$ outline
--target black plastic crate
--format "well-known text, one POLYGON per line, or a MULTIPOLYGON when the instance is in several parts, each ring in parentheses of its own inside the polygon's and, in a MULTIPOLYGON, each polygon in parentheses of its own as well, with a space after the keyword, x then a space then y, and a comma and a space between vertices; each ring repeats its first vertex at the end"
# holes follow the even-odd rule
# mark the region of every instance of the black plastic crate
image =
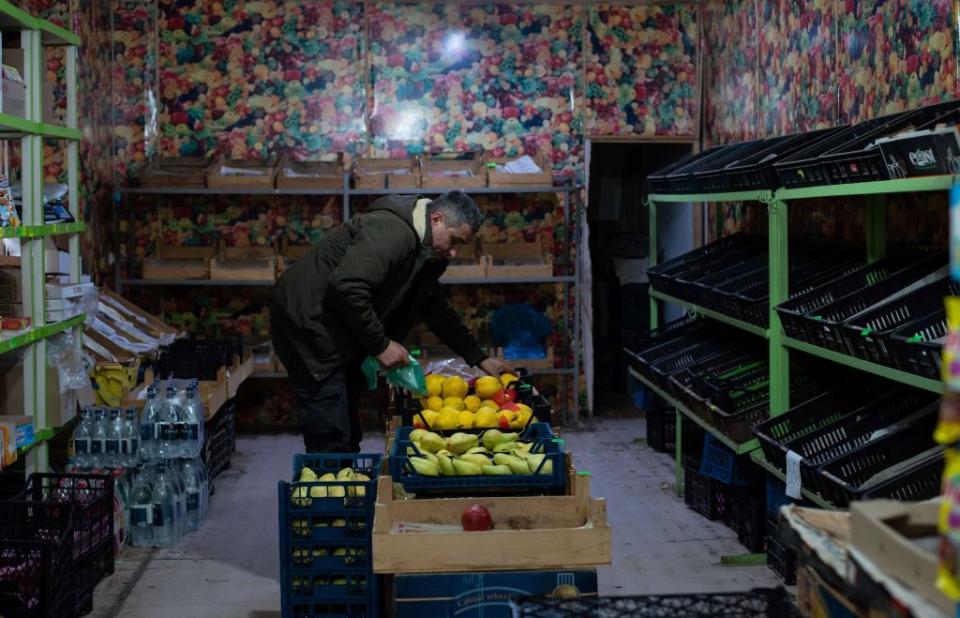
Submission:
POLYGON ((782 579, 786 585, 797 585, 797 552, 787 546, 784 541, 779 514, 768 515, 766 544, 767 562, 768 567, 782 579))
POLYGON ((677 290, 674 280, 677 275, 702 262, 711 262, 732 252, 742 255, 746 252, 751 251, 756 255, 760 254, 767 240, 745 234, 734 234, 656 265, 648 270, 648 275, 651 287, 655 290, 665 294, 672 295, 677 290))
MULTIPOLYGON (((864 484, 878 474, 935 449, 928 457, 899 472, 885 482, 896 482, 919 466, 927 468, 930 461, 938 461, 942 470, 942 453, 933 438, 938 415, 934 413, 890 431, 884 435, 848 452, 841 457, 821 467, 819 471, 820 481, 819 494, 839 508, 846 507, 851 501, 860 499, 869 491, 877 489, 879 484, 868 488, 864 484)), ((939 493, 939 471, 935 488, 922 483, 909 485, 919 494, 905 498, 913 501, 931 498, 939 493), (923 488, 936 490, 927 495, 923 488)))
POLYGON ((684 482, 683 489, 685 505, 695 512, 713 521, 722 519, 729 509, 728 498, 728 492, 725 485, 699 472, 700 463, 693 458, 684 458, 684 482))
POLYGON ((648 444, 653 450, 663 453, 671 453, 675 450, 676 442, 676 431, 677 413, 672 407, 660 402, 658 402, 646 409, 646 439, 648 444))
POLYGON ((207 469, 208 476, 211 481, 230 467, 232 454, 236 449, 236 404, 235 399, 229 399, 221 408, 205 425, 205 442, 201 455, 207 469))
POLYGON ((960 294, 960 283, 954 282, 948 275, 940 279, 875 308, 857 315, 845 322, 843 332, 851 355, 870 361, 890 366, 896 366, 896 360, 886 343, 887 336, 901 327, 943 307, 943 297, 960 294))
POLYGON ((844 354, 850 354, 851 350, 846 335, 845 323, 849 320, 907 287, 932 276, 944 263, 933 257, 931 260, 906 269, 868 287, 848 293, 837 300, 807 315, 808 319, 818 322, 820 327, 811 329, 815 337, 814 344, 844 354))
POLYGON ((655 384, 666 391, 670 389, 669 383, 670 377, 680 371, 712 360, 737 350, 737 346, 727 339, 717 338, 702 341, 691 346, 673 353, 654 363, 642 373, 655 384))
POLYGON ((731 161, 740 152, 753 142, 747 142, 724 145, 706 152, 701 156, 695 157, 686 165, 676 169, 668 175, 666 179, 674 194, 680 194, 701 193, 704 185, 702 179, 704 173, 719 169, 727 162, 731 161))
POLYGON ((750 552, 759 553, 765 551, 767 514, 765 499, 762 493, 752 487, 736 488, 730 492, 731 497, 730 502, 736 524, 737 540, 750 552))
POLYGON ((20 501, 0 501, 0 615, 11 618, 27 618, 70 617, 82 615, 87 603, 86 593, 80 589, 85 582, 72 569, 74 551, 73 530, 75 507, 68 505, 20 501))
POLYGON ((765 140, 765 148, 735 164, 727 167, 726 171, 731 189, 735 191, 777 189, 781 186, 779 178, 774 167, 776 163, 785 159, 816 142, 844 129, 845 127, 830 128, 765 140))
POLYGON ((821 155, 867 134, 888 122, 888 118, 874 118, 858 124, 848 126, 826 135, 774 165, 781 186, 789 189, 830 184, 831 180, 828 171, 825 167, 821 155))
POLYGON ((816 317, 822 309, 846 296, 860 291, 899 273, 898 279, 905 283, 927 274, 946 262, 946 254, 942 253, 934 254, 916 249, 900 251, 846 275, 840 276, 803 293, 793 296, 787 301, 775 307, 786 335, 795 339, 822 346, 821 327, 820 322, 816 317))
POLYGON ((537 597, 521 599, 515 602, 516 608, 514 615, 518 618, 713 618, 721 616, 729 618, 799 618, 800 614, 787 591, 782 588, 770 589, 755 589, 748 592, 703 594, 651 595, 646 596, 563 599, 550 597, 537 597))
POLYGON ((731 277, 739 278, 738 273, 743 273, 742 269, 746 264, 746 268, 763 269, 761 263, 767 261, 766 254, 763 250, 758 250, 751 248, 746 248, 739 250, 731 251, 716 255, 713 259, 697 261, 682 269, 676 271, 673 275, 672 294, 678 298, 694 303, 706 302, 709 306, 723 310, 716 303, 723 300, 717 298, 697 282, 719 277, 723 283, 729 282, 731 277))
POLYGON ((647 354, 652 353, 656 354, 658 350, 705 328, 706 321, 698 319, 693 316, 685 316, 679 319, 662 325, 656 328, 641 332, 637 336, 625 339, 624 350, 628 356, 649 364, 647 360, 647 354))
MULTIPOLYGON (((728 438, 736 443, 744 443, 753 438, 754 428, 770 418, 769 401, 769 388, 757 391, 749 398, 745 398, 736 402, 733 408, 724 409, 714 405, 709 405, 709 412, 713 420, 714 425, 728 438)), ((806 375, 798 375, 793 381, 790 392, 790 400, 798 405, 805 402, 823 392, 829 386, 806 375)))
POLYGON ((729 146, 724 154, 712 160, 710 164, 702 167, 693 173, 693 181, 698 193, 718 193, 732 190, 731 179, 728 169, 738 165, 749 159, 756 153, 766 149, 766 140, 752 140, 729 146))
POLYGON ((694 302, 704 307, 712 309, 737 317, 735 308, 728 307, 725 298, 717 292, 717 287, 728 285, 734 282, 760 280, 768 282, 768 257, 764 254, 740 262, 736 262, 724 269, 691 282, 694 292, 694 302))
POLYGON ((889 334, 886 344, 896 360, 896 364, 904 370, 931 379, 941 379, 942 357, 941 353, 942 343, 947 331, 947 323, 945 310, 939 309, 924 317, 909 323, 889 334))
POLYGON ((693 153, 686 155, 680 159, 648 175, 646 179, 649 194, 666 194, 673 193, 672 188, 667 178, 673 172, 691 163, 696 157, 706 156, 713 151, 709 150, 701 153, 693 153))
POLYGON ((877 145, 883 156, 890 178, 895 179, 901 178, 957 174, 956 154, 960 149, 960 136, 956 128, 960 121, 960 110, 954 109, 921 126, 915 131, 884 138, 877 141, 877 145), (923 156, 915 156, 923 152, 923 156))
POLYGON ((217 380, 219 368, 232 366, 234 359, 243 357, 243 335, 236 334, 220 339, 184 339, 176 341, 162 351, 157 364, 157 376, 161 379, 173 378, 184 379, 194 378, 199 380, 212 381, 217 380))

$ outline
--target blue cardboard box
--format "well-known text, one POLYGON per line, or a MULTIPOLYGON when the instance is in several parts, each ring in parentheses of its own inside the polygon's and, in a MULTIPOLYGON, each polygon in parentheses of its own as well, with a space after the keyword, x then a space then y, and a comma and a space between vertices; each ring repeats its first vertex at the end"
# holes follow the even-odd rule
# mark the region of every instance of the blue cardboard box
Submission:
POLYGON ((397 575, 393 578, 391 594, 393 601, 395 618, 413 618, 455 616, 459 618, 512 618, 510 601, 519 597, 532 596, 597 597, 597 576, 595 570, 576 570, 572 571, 519 571, 472 573, 405 575, 397 575))

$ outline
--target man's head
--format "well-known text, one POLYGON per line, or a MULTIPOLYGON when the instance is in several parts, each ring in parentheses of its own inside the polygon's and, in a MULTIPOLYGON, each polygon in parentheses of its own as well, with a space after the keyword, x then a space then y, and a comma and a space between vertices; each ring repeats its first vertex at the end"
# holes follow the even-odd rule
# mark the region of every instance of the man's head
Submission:
POLYGON ((460 190, 454 190, 446 193, 433 200, 429 205, 428 216, 432 232, 432 246, 435 258, 440 259, 456 257, 457 250, 462 246, 472 241, 482 222, 482 216, 479 208, 475 201, 460 190))

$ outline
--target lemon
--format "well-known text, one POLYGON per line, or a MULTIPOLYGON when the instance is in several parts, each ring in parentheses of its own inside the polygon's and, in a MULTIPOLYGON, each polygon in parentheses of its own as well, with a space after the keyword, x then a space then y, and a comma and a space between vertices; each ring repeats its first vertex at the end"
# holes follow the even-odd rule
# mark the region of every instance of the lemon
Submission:
POLYGON ((444 380, 443 376, 436 374, 430 374, 425 377, 426 386, 428 395, 432 397, 435 396, 440 396, 442 389, 442 385, 444 380))
POLYGON ((431 428, 442 430, 458 429, 459 425, 459 410, 448 407, 444 407, 439 412, 436 420, 436 424, 431 423, 431 428))
POLYGON ((508 373, 501 374, 500 380, 503 386, 506 387, 511 383, 519 380, 518 377, 508 373))
POLYGON ((449 407, 454 408, 458 410, 464 410, 464 400, 459 397, 446 397, 442 402, 442 407, 449 407))
POLYGON ((424 410, 421 414, 426 422, 428 427, 432 429, 436 429, 438 425, 436 425, 439 415, 438 411, 430 410, 424 410))
POLYGON ((451 376, 442 380, 442 395, 444 398, 455 397, 463 398, 467 395, 469 387, 467 382, 462 378, 458 376, 451 376))
POLYGON ((500 409, 498 404, 494 401, 490 400, 485 400, 481 402, 481 408, 489 408, 495 411, 500 409))
POLYGON ((488 407, 481 407, 475 414, 474 426, 480 428, 490 428, 497 427, 499 419, 498 418, 497 411, 488 407))
POLYGON ((425 407, 425 409, 437 411, 444 406, 443 399, 438 396, 432 396, 425 400, 427 404, 425 407))
POLYGON ((502 389, 502 385, 495 377, 489 376, 484 376, 477 379, 475 386, 477 395, 482 399, 491 399, 502 389))
POLYGON ((473 412, 467 411, 465 410, 458 413, 458 419, 460 428, 473 428, 475 425, 475 416, 473 412))
POLYGON ((474 395, 470 395, 463 400, 464 408, 469 411, 474 412, 478 410, 481 406, 481 399, 474 395))

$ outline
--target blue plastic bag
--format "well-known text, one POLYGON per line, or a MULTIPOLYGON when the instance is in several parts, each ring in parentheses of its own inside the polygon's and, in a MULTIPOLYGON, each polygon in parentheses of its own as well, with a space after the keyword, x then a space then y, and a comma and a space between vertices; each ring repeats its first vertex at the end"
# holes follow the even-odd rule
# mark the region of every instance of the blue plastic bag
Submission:
POLYGON ((548 318, 528 304, 504 304, 493 312, 490 323, 490 332, 494 345, 504 348, 504 358, 509 359, 533 359, 546 357, 545 339, 552 334, 552 326, 548 318))
MULTIPOLYGON (((416 396, 421 397, 426 394, 425 376, 420 364, 410 355, 408 365, 387 370, 385 374, 388 383, 406 389, 416 396)), ((377 385, 377 375, 383 371, 379 361, 372 356, 368 356, 362 364, 362 370, 366 378, 368 389, 375 390, 377 385)))

